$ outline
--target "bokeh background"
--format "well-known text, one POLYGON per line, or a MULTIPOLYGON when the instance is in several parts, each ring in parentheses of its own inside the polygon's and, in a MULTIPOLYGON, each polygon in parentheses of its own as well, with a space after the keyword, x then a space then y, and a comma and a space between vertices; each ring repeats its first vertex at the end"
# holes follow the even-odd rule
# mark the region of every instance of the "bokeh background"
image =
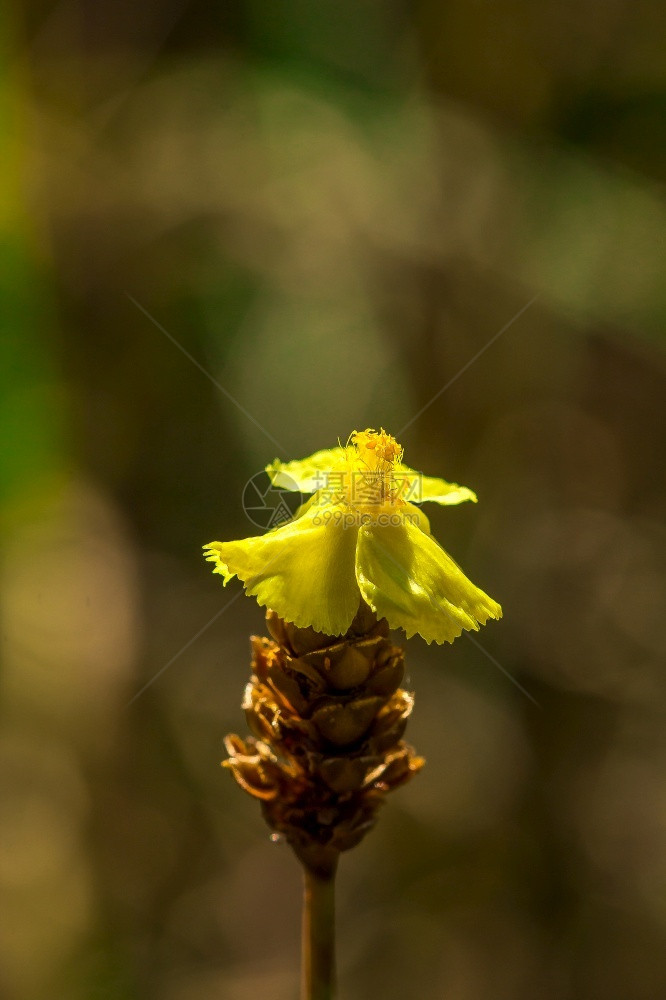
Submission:
POLYGON ((432 512, 435 533, 473 579, 504 604, 505 620, 443 649, 407 643, 416 708, 408 733, 429 766, 386 805, 376 832, 343 860, 339 880, 340 997, 432 997, 447 1000, 653 1000, 666 995, 666 558, 665 503, 666 367, 663 263, 666 76, 658 0, 561 0, 557 2, 436 0, 152 0, 39 0, 2 7, 0 476, 2 639, 0 774, 0 993, 9 1000, 292 1000, 298 992, 300 873, 286 846, 271 843, 257 809, 219 768, 225 732, 246 730, 239 704, 248 669, 248 634, 263 630, 261 609, 213 576, 199 554, 203 542, 255 533, 240 504, 244 484, 271 459, 302 456, 368 425, 399 434, 409 464, 476 488, 481 503, 432 512))

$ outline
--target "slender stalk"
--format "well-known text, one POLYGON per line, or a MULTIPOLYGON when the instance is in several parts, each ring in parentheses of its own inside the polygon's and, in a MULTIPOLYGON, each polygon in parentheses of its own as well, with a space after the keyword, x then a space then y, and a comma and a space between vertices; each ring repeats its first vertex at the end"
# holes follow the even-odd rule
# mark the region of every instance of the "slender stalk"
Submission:
POLYGON ((333 1000, 335 987, 335 907, 334 903, 335 865, 329 873, 316 872, 304 865, 304 890, 302 936, 302 987, 301 1000, 333 1000))

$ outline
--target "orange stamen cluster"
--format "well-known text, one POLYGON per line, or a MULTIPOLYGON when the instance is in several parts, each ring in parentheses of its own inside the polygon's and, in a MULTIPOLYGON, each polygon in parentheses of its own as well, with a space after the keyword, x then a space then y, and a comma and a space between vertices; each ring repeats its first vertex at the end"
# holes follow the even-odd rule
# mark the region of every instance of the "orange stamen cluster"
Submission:
POLYGON ((394 505, 400 502, 394 479, 394 468, 402 459, 403 450, 393 437, 383 430, 367 429, 363 431, 354 431, 349 437, 348 448, 349 482, 347 492, 347 500, 355 506, 359 503, 359 486, 363 487, 363 496, 362 505, 366 507, 378 507, 388 503, 394 505))

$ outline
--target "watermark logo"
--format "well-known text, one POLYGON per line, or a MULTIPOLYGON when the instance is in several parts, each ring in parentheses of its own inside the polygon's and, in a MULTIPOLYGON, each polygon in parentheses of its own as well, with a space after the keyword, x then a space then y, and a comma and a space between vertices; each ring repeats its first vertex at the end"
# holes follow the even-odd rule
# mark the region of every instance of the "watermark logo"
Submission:
MULTIPOLYGON (((398 526, 407 522, 418 524, 418 514, 405 505, 422 501, 421 474, 393 474, 389 477, 385 473, 372 470, 337 470, 330 472, 319 472, 312 478, 315 492, 313 525, 330 524, 344 528, 373 524, 385 527, 398 526)), ((272 482, 266 472, 255 473, 246 483, 242 495, 243 510, 251 523, 265 531, 278 528, 292 520, 298 509, 306 500, 295 481, 281 470, 277 484, 272 482)))
POLYGON ((345 508, 336 508, 322 509, 320 513, 315 514, 311 522, 315 525, 333 525, 344 529, 351 528, 358 528, 368 525, 383 527, 399 527, 409 523, 419 527, 419 518, 417 514, 400 508, 393 510, 380 510, 373 512, 366 510, 356 510, 349 505, 345 508))
POLYGON ((292 519, 299 506, 304 503, 305 497, 301 494, 295 481, 283 472, 280 475, 281 486, 274 485, 265 471, 254 474, 246 483, 242 495, 242 505, 246 516, 251 523, 264 530, 278 528, 292 519))
POLYGON ((380 470, 362 469, 358 470, 339 470, 328 472, 318 471, 313 478, 313 487, 317 492, 320 503, 380 506, 389 503, 403 502, 420 503, 423 498, 421 473, 408 473, 380 470))

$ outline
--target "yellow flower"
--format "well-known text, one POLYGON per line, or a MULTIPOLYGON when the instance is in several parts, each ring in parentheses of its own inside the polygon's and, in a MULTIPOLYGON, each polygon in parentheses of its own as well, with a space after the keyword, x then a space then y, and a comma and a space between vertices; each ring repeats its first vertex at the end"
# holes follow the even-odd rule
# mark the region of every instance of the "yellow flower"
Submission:
POLYGON ((415 504, 428 501, 446 505, 477 499, 470 489, 420 474, 402 463, 402 449, 388 433, 369 429, 351 434, 346 446, 317 452, 306 459, 284 463, 277 460, 266 468, 274 486, 314 494, 289 522, 262 535, 231 542, 213 542, 205 546, 206 556, 226 583, 237 575, 248 593, 288 622, 336 636, 347 632, 362 598, 379 617, 386 617, 391 628, 403 628, 409 638, 417 632, 428 642, 451 642, 465 630, 476 630, 490 618, 501 618, 501 607, 468 580, 460 568, 431 535, 428 519, 415 504))

